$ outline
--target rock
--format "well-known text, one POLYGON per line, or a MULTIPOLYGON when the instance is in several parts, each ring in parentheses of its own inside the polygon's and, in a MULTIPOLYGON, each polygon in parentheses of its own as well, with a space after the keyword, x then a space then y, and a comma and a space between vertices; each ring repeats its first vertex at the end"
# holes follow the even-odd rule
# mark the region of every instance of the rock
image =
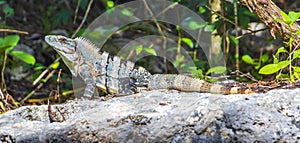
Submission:
POLYGON ((5 142, 295 142, 300 141, 300 89, 293 90, 274 90, 264 94, 234 95, 220 95, 205 93, 190 93, 174 91, 161 90, 145 92, 128 96, 120 97, 105 101, 73 101, 60 105, 51 105, 52 112, 51 119, 58 122, 50 122, 47 106, 25 106, 15 110, 6 113, 0 116, 0 141, 5 142))

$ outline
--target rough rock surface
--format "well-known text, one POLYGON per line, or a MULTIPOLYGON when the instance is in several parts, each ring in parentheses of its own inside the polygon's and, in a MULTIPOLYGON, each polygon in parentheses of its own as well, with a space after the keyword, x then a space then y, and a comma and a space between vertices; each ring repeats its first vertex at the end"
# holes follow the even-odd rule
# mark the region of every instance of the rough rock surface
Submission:
POLYGON ((235 95, 220 95, 205 93, 189 93, 174 91, 161 90, 146 92, 128 96, 115 98, 107 101, 74 101, 61 105, 51 105, 52 114, 58 122, 54 122, 50 123, 47 106, 25 106, 13 111, 8 112, 0 116, 0 141, 5 142, 295 142, 300 141, 300 89, 293 90, 276 90, 263 94, 235 95))

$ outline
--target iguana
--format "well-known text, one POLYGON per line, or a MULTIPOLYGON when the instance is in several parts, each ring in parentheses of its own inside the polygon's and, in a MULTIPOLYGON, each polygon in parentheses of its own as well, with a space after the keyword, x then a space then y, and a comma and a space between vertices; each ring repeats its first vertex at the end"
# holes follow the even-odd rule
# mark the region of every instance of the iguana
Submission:
POLYGON ((150 74, 145 68, 135 65, 133 62, 121 60, 119 56, 112 56, 98 48, 90 41, 81 37, 73 39, 58 35, 49 35, 45 37, 45 41, 55 49, 60 55, 67 66, 75 77, 80 76, 86 84, 84 92, 84 97, 92 97, 97 87, 99 89, 110 94, 132 94, 144 90, 167 89, 173 89, 190 92, 204 92, 220 94, 241 94, 250 93, 253 91, 245 86, 230 87, 220 84, 209 83, 203 80, 182 75, 172 74, 150 74))

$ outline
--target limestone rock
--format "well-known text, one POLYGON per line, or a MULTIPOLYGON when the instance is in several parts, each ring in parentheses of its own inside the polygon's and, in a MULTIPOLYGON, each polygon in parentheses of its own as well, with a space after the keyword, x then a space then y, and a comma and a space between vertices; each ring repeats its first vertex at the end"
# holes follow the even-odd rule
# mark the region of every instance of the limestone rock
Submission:
POLYGON ((300 89, 293 90, 276 90, 263 94, 235 95, 220 95, 205 93, 190 93, 174 91, 160 90, 145 92, 128 96, 120 97, 105 101, 73 101, 60 105, 51 105, 51 119, 56 122, 50 122, 47 106, 25 106, 15 110, 6 113, 0 116, 0 141, 5 142, 295 142, 300 141, 300 89))

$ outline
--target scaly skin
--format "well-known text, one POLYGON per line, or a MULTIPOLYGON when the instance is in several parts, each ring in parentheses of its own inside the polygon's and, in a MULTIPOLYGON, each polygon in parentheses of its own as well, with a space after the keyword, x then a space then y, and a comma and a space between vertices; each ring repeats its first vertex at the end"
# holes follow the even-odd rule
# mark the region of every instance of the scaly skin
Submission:
POLYGON ((131 61, 122 61, 118 56, 110 56, 107 52, 99 50, 94 44, 83 38, 77 38, 73 39, 58 35, 49 35, 45 37, 45 41, 55 49, 60 55, 67 66, 75 77, 80 76, 86 84, 86 87, 84 93, 84 97, 90 98, 94 94, 96 87, 104 92, 112 94, 132 94, 144 90, 167 89, 173 89, 190 92, 204 92, 220 94, 240 94, 251 93, 252 91, 246 87, 229 87, 219 84, 214 84, 206 82, 206 81, 182 75, 168 74, 159 74, 151 75, 147 70, 142 67, 136 66, 131 61))

